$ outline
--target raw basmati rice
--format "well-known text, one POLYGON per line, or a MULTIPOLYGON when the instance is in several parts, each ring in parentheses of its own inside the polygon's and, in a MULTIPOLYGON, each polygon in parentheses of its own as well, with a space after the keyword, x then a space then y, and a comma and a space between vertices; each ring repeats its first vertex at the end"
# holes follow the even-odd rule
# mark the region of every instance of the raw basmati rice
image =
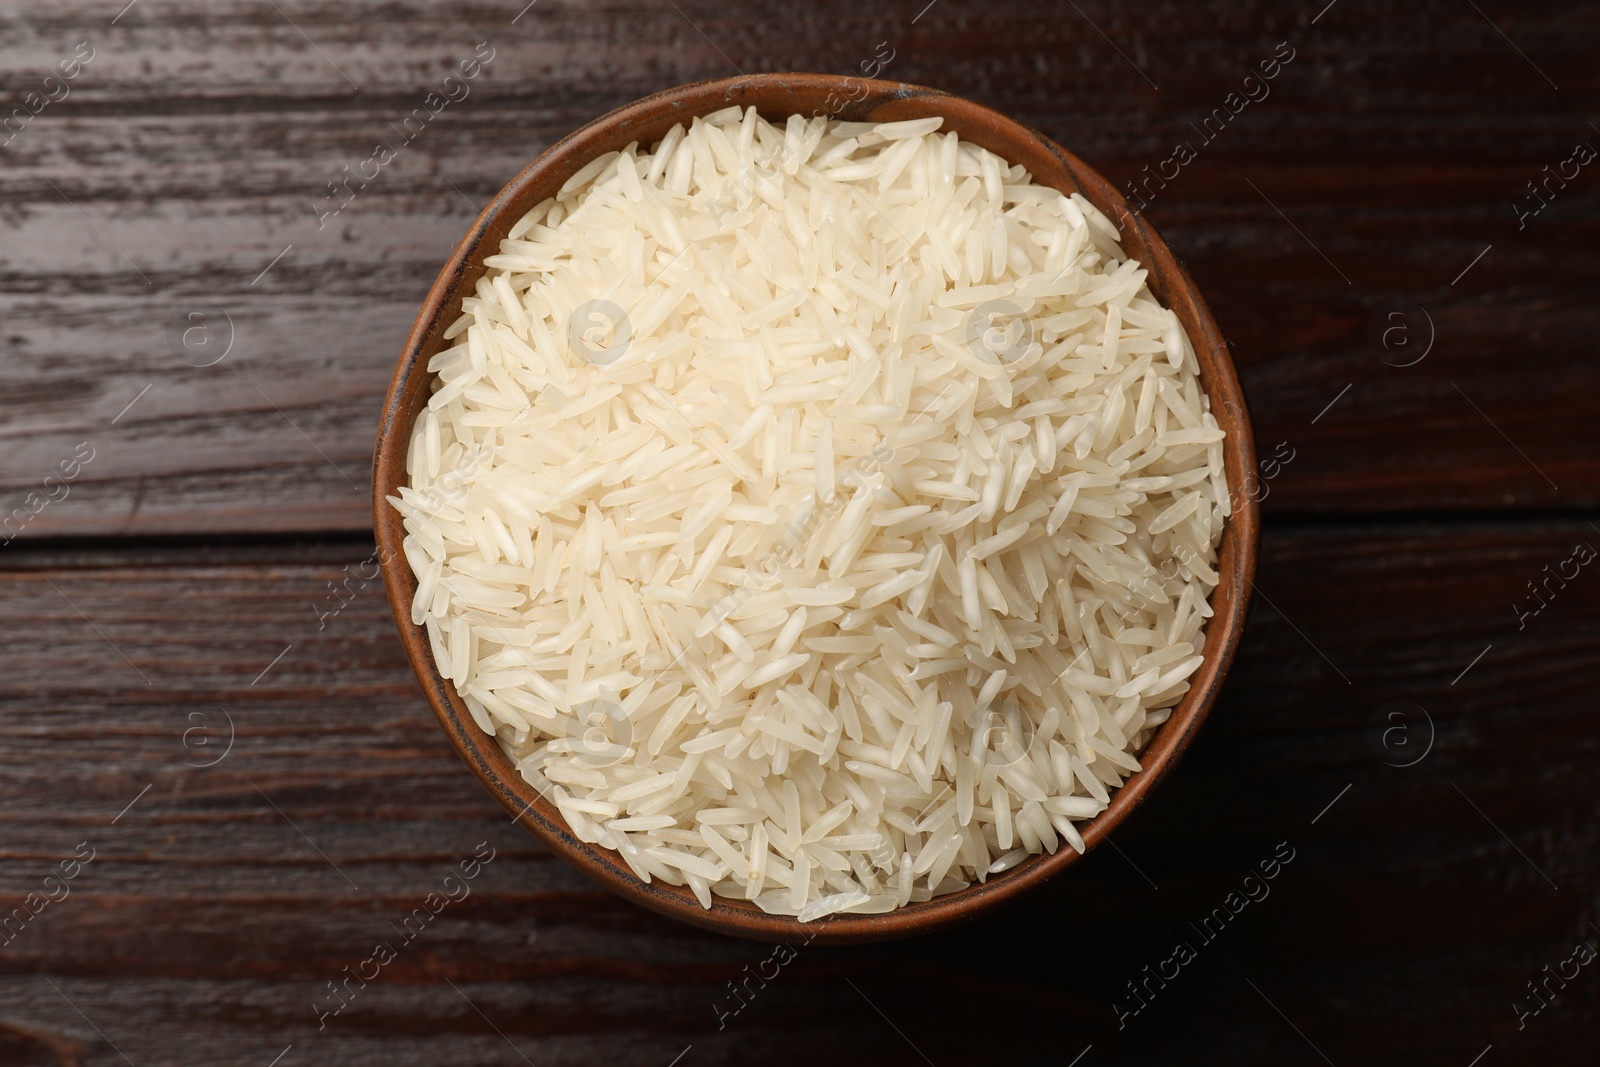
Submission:
POLYGON ((688 887, 705 907, 721 895, 810 921, 841 912, 879 913, 981 882, 1037 853, 1085 846, 1076 824, 1100 814, 1200 665, 1219 537, 1230 506, 1217 427, 1183 326, 1149 294, 1144 267, 1122 255, 1115 226, 1080 195, 1064 196, 929 119, 876 125, 790 117, 782 127, 732 107, 676 127, 651 151, 632 145, 592 161, 511 228, 429 366, 437 381, 408 453, 409 484, 389 500, 405 515, 405 554, 418 580, 412 614, 479 727, 491 734, 582 839, 614 851, 640 878, 688 887))

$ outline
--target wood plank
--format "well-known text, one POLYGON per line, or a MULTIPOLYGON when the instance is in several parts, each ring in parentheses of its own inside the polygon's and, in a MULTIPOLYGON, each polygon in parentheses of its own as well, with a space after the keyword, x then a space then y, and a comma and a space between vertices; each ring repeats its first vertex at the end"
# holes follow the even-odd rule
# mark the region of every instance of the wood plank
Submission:
MULTIPOLYGON (((1187 138, 1200 153, 1147 208, 1197 278, 1233 341, 1265 455, 1281 440, 1297 457, 1271 485, 1268 514, 1596 507, 1600 378, 1589 353, 1600 319, 1586 282, 1600 270, 1596 199, 1587 172, 1519 233, 1513 202, 1586 136, 1597 85, 1586 43, 1600 18, 1592 8, 1491 11, 1516 48, 1471 8, 1442 5, 1391 13, 1337 6, 1322 17, 1164 2, 1131 13, 1104 2, 1049 16, 1027 2, 906 10, 826 3, 761 9, 543 2, 512 24, 519 5, 406 3, 209 5, 203 19, 176 4, 143 0, 115 20, 102 4, 0 5, 0 114, 8 114, 81 39, 97 50, 69 89, 1 148, 9 194, 0 209, 0 515, 11 514, 84 441, 97 456, 69 492, 28 521, 21 537, 366 529, 369 458, 380 396, 416 305, 474 208, 551 141, 607 109, 660 87, 739 70, 850 69, 885 42, 896 51, 885 75, 939 85, 998 107, 1060 139, 1120 183, 1137 180, 1187 138), (343 167, 366 157, 480 39, 496 58, 339 216, 320 229, 314 207, 343 167), (1193 128, 1286 39, 1297 50, 1270 90, 1207 142, 1193 128), (235 345, 216 366, 190 367, 173 350, 191 312, 224 309, 235 345), (1372 322, 1411 304, 1427 309, 1438 342, 1425 362, 1395 368, 1422 348, 1424 324, 1412 322, 1413 348, 1388 353, 1372 342, 1372 322), (1532 362, 1540 373, 1506 377, 1507 359, 1532 362)), ((212 353, 230 330, 214 316, 212 353)))
MULTIPOLYGON (((1040 895, 970 927, 895 945, 801 952, 735 1016, 728 984, 767 961, 770 949, 703 934, 652 916, 588 884, 507 821, 446 747, 402 658, 381 587, 368 584, 318 629, 330 582, 359 571, 370 544, 14 547, 0 561, 0 611, 17 620, 0 652, 0 904, 13 908, 83 841, 96 850, 65 899, 49 905, 0 950, 0 1047, 44 1058, 50 1042, 87 1051, 86 1063, 268 1062, 292 1043, 284 1062, 664 1064, 693 1045, 681 1063, 918 1062, 994 1062, 1066 1062, 1092 1043, 1092 1062, 1312 1063, 1308 1039, 1333 1062, 1468 1062, 1491 1042, 1502 1062, 1583 1063, 1598 1008, 1587 971, 1520 1032, 1511 1004, 1587 937, 1600 854, 1589 663, 1600 632, 1600 583, 1586 566, 1519 630, 1511 605, 1598 532, 1587 521, 1542 522, 1286 528, 1267 540, 1256 611, 1224 698, 1183 765, 1116 841, 1040 895), (462 902, 451 905, 319 1033, 314 1005, 345 966, 359 964, 479 841, 497 850, 462 902), (1283 841, 1295 858, 1208 943, 1192 932, 1283 841), (1434 735, 1425 759, 1401 768, 1417 749, 1371 747, 1393 700, 1424 707, 1434 735), (1179 938, 1193 942, 1198 956, 1134 1015, 1125 984, 1169 959, 1179 938)), ((1413 710, 1407 740, 1421 746, 1425 724, 1413 710)))

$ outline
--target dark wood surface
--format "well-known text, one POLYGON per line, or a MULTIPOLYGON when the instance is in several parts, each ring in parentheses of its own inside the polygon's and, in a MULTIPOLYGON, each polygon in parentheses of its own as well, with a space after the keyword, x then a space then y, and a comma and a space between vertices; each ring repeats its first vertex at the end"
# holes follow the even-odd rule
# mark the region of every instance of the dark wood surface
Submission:
POLYGON ((0 117, 88 40, 95 58, 0 150, 0 518, 18 509, 83 442, 94 458, 0 550, 0 919, 79 853, 95 855, 24 925, 0 935, 0 1064, 506 1064, 967 1063, 1468 1064, 1594 1063, 1600 972, 1586 965, 1537 1001, 1529 990, 1600 938, 1600 733, 1594 724, 1600 576, 1584 565, 1536 616, 1528 587, 1600 537, 1600 168, 1589 164, 1519 229, 1516 206, 1583 141, 1600 149, 1599 12, 1591 5, 1147 2, 738 5, 544 1, 492 3, 81 3, 0 4, 0 117), (740 1011, 727 983, 774 971, 770 947, 709 936, 650 915, 586 883, 509 822, 448 750, 403 659, 381 586, 352 577, 343 607, 328 585, 370 570, 369 467, 378 406, 405 331, 441 260, 483 202, 543 147, 592 117, 654 89, 742 70, 851 71, 886 41, 896 52, 884 75, 963 93, 1042 129, 1121 185, 1167 158, 1180 138, 1200 148, 1146 211, 1195 276, 1234 347, 1263 452, 1294 450, 1269 486, 1258 599, 1244 647, 1216 713, 1180 768, 1108 847, 1016 908, 951 932, 873 948, 802 948, 740 1011), (482 40, 496 49, 490 66, 346 210, 319 231, 313 205, 482 40), (319 1032, 329 986, 367 959, 482 841, 495 858, 319 1032), (1192 129, 1285 40, 1295 57, 1209 144, 1192 129), (1195 931, 1279 847, 1294 857, 1211 941, 1195 931), (221 362, 174 345, 172 321, 200 309, 233 345, 221 362), (1126 984, 1167 967, 1181 939, 1196 953, 1138 1012, 1126 984))

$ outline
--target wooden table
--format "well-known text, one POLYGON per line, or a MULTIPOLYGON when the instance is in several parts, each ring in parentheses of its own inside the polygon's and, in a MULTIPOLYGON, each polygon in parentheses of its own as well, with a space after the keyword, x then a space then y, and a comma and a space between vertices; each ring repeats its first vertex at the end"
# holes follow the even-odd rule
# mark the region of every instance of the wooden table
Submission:
POLYGON ((927 2, 708 5, 700 0, 428 2, 73 0, 0 6, 0 273, 0 514, 15 516, 0 554, 0 903, 25 915, 0 934, 0 1062, 23 1064, 642 1064, 1441 1064, 1593 1064, 1600 975, 1578 944, 1600 945, 1600 782, 1594 689, 1600 572, 1571 560, 1600 544, 1599 169, 1572 162, 1579 143, 1600 148, 1595 6, 1461 0, 1415 3, 927 2), (595 115, 663 86, 743 71, 850 71, 893 50, 883 76, 955 90, 1033 124, 1148 200, 1147 213, 1200 282, 1234 347, 1264 456, 1293 456, 1271 470, 1258 598, 1244 648, 1218 708, 1182 767, 1115 841, 1027 902, 966 928, 891 945, 801 951, 771 979, 770 947, 711 936, 650 915, 590 885, 509 822, 448 749, 402 656, 383 592, 370 576, 369 463, 379 402, 415 307, 474 210, 543 147, 595 115), (493 61, 334 217, 327 184, 367 157, 483 41, 493 61), (404 943, 400 925, 480 843, 491 854, 462 898, 404 943), (370 982, 331 993, 383 941, 404 945, 370 982), (1247 878, 1273 856, 1292 855, 1269 883, 1247 878), (1270 82, 1245 77, 1289 53, 1270 82))

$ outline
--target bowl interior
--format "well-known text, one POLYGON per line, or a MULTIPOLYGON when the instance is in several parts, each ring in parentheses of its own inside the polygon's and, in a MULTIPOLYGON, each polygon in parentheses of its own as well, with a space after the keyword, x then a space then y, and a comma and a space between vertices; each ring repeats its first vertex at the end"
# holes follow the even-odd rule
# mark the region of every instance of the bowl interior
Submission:
POLYGON ((1173 764, 1214 702, 1239 641, 1252 585, 1259 518, 1256 500, 1237 491, 1255 467, 1253 440, 1244 398, 1223 338, 1191 280, 1161 240, 1104 178, 1049 139, 977 104, 926 88, 899 83, 810 74, 772 74, 693 84, 642 99, 591 123, 554 145, 507 185, 475 221, 432 287, 408 338, 385 404, 374 464, 375 528, 388 593, 408 656, 443 727, 469 767, 515 818, 576 867, 643 906, 701 927, 763 940, 865 941, 906 935, 966 919, 1045 881, 1080 858, 1069 846, 1030 859, 982 884, 881 915, 838 915, 802 925, 790 917, 766 915, 752 904, 715 897, 710 911, 702 908, 687 888, 642 883, 616 855, 573 837, 558 811, 521 777, 495 741, 479 730, 452 685, 437 671, 424 629, 410 620, 415 581, 402 553, 402 517, 384 500, 406 482, 405 459, 413 426, 430 394, 429 358, 449 345, 442 333, 456 317, 460 301, 486 271, 482 262, 519 217, 557 191, 587 160, 634 142, 651 146, 675 124, 734 105, 754 107, 779 124, 790 114, 825 114, 847 121, 891 121, 939 115, 960 136, 1028 169, 1037 183, 1083 195, 1120 226, 1124 251, 1146 266, 1151 293, 1180 318, 1193 345, 1215 417, 1226 432, 1225 464, 1236 502, 1223 534, 1202 665, 1191 678, 1191 688, 1139 757, 1142 767, 1113 795, 1109 808, 1081 830, 1091 849, 1129 814, 1173 764))

